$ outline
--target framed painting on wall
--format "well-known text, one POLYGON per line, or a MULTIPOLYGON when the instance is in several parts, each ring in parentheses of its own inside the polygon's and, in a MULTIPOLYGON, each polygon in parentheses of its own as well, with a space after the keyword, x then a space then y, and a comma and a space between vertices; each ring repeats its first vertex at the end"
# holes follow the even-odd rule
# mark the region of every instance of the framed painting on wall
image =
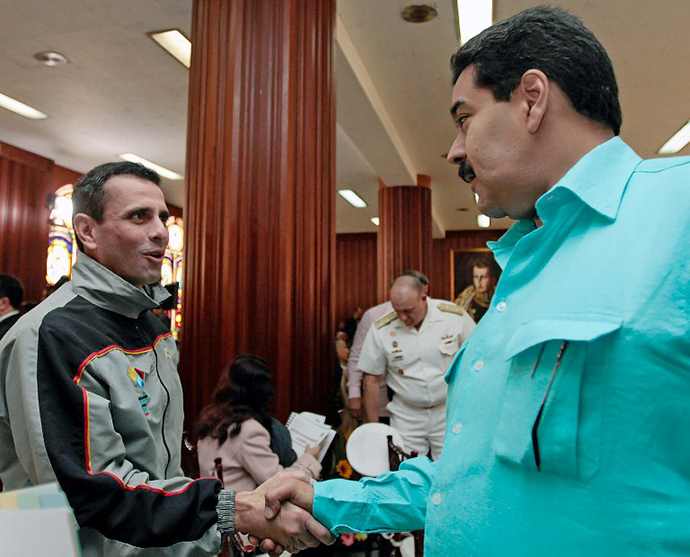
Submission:
POLYGON ((454 302, 464 308, 475 321, 479 322, 488 309, 501 273, 501 269, 495 260, 492 252, 487 248, 451 250, 450 257, 450 268, 451 291, 454 302))

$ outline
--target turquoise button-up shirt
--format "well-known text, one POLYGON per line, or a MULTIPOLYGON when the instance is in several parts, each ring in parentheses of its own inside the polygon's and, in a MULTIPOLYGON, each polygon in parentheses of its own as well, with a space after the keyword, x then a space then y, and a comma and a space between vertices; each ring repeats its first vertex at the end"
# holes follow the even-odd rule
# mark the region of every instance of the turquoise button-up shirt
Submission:
POLYGON ((544 226, 536 228, 533 221, 518 221, 491 249, 504 270, 489 310, 453 362, 446 377, 449 387, 444 453, 437 463, 421 457, 405 462, 399 472, 357 482, 334 480, 315 485, 314 515, 335 533, 397 531, 426 528, 425 557, 474 556, 690 555, 690 159, 686 157, 643 161, 619 138, 613 138, 584 156, 536 205, 544 226))

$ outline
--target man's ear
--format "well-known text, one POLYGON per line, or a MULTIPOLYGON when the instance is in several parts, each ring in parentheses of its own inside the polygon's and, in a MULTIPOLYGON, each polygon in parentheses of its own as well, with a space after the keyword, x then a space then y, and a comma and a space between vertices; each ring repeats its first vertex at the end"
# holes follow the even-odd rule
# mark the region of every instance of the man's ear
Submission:
POLYGON ((542 123, 548 107, 550 91, 550 83, 548 78, 542 71, 535 69, 530 69, 523 74, 517 89, 523 100, 527 109, 527 128, 530 133, 535 133, 539 128, 542 123))
POLYGON ((5 312, 11 306, 10 301, 8 296, 3 296, 5 297, 0 297, 0 312, 5 312))
POLYGON ((97 244, 97 224, 92 217, 83 213, 79 213, 73 216, 73 228, 77 236, 81 241, 86 251, 87 249, 91 251, 95 249, 97 244))

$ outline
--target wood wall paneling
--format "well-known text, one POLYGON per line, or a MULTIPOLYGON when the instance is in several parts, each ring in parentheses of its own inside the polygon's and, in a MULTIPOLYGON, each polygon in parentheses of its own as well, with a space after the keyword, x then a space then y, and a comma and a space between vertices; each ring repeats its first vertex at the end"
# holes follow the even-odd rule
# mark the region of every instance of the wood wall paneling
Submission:
POLYGON ((53 161, 0 142, 0 272, 12 274, 18 277, 23 284, 25 292, 24 299, 28 301, 40 301, 42 291, 45 285, 46 258, 49 224, 49 211, 46 205, 47 197, 52 191, 53 161))
POLYGON ((336 238, 336 281, 335 312, 336 322, 342 321, 351 316, 357 306, 361 306, 365 310, 384 301, 377 297, 377 233, 350 233, 348 234, 338 234, 336 238))
MULTIPOLYGON (((377 296, 374 281, 369 279, 376 271, 376 258, 375 253, 376 234, 337 234, 336 283, 336 319, 343 320, 358 304, 366 308, 385 300, 387 296, 382 299, 377 296)), ((488 241, 496 240, 506 231, 502 230, 488 230, 484 231, 448 231, 444 239, 433 239, 432 262, 428 274, 431 284, 431 297, 451 300, 450 284, 450 259, 452 250, 484 248, 488 241)))

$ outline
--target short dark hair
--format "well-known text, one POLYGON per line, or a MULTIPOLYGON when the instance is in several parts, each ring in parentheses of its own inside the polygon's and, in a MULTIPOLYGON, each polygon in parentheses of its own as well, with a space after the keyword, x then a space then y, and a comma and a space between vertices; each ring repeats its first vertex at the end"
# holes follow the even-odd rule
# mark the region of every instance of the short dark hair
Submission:
POLYGON ((519 84, 523 74, 530 69, 539 69, 564 92, 577 112, 612 129, 615 135, 619 135, 622 121, 617 85, 612 63, 603 46, 579 18, 561 9, 543 6, 528 9, 490 27, 464 44, 451 58, 451 67, 454 84, 467 67, 474 65, 474 81, 478 86, 490 88, 496 101, 508 101, 512 92, 519 84))
POLYGON ((197 438, 202 439, 209 436, 222 445, 228 437, 235 437, 240 433, 243 422, 253 417, 270 432, 272 427, 270 413, 273 396, 272 375, 267 363, 264 359, 252 354, 244 354, 237 357, 224 368, 214 393, 212 402, 203 409, 199 420, 196 425, 197 438))
POLYGON ((415 278, 423 285, 425 286, 429 285, 430 282, 427 276, 418 270, 411 269, 403 272, 398 276, 407 276, 415 278))
MULTIPOLYGON (((148 181, 160 186, 161 179, 157 172, 141 164, 126 161, 101 164, 82 176, 74 187, 72 194, 73 215, 80 213, 87 214, 99 223, 103 222, 105 205, 105 185, 108 179, 114 176, 129 175, 148 181)), ((83 251, 81 240, 77 236, 76 240, 79 248, 83 251)))
POLYGON ((24 292, 21 282, 14 276, 7 274, 0 274, 0 298, 7 297, 12 307, 18 310, 21 306, 24 292))
POLYGON ((501 274, 501 268, 494 259, 490 256, 486 256, 478 255, 480 256, 473 257, 470 261, 470 265, 467 266, 472 274, 474 269, 474 268, 483 269, 485 268, 489 270, 489 274, 493 279, 498 280, 501 274))

